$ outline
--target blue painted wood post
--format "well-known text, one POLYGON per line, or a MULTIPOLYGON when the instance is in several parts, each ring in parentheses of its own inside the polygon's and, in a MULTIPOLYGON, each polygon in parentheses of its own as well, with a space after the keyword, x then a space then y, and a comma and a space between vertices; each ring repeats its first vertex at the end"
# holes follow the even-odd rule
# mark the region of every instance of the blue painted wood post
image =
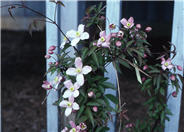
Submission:
MULTIPOLYGON (((58 100, 58 92, 51 90, 51 91, 48 97, 47 98, 47 132, 58 132, 58 107, 54 106, 53 103, 58 100)), ((55 25, 48 23, 46 23, 46 51, 52 45, 58 46, 58 31, 55 25)), ((54 20, 54 12, 55 4, 51 2, 47 1, 46 2, 46 15, 54 20)), ((53 80, 53 76, 52 75, 51 77, 49 73, 47 76, 47 79, 49 82, 53 80)), ((48 63, 54 61, 53 59, 49 59, 48 61, 47 59, 47 71, 49 67, 48 64, 48 63)), ((48 95, 48 92, 47 93, 48 95)))
MULTIPOLYGON (((109 24, 111 23, 115 24, 119 26, 120 21, 121 7, 120 0, 107 0, 106 3, 106 32, 108 34, 110 33, 109 28, 109 24)), ((104 76, 109 77, 109 80, 108 81, 112 83, 116 86, 117 86, 116 79, 116 70, 114 68, 112 63, 108 65, 106 69, 109 72, 104 74, 106 75, 104 76)), ((115 125, 116 119, 114 115, 113 120, 113 122, 109 121, 108 123, 108 127, 110 128, 109 132, 115 132, 116 128, 115 130, 115 125)), ((109 94, 114 94, 115 96, 119 96, 117 95, 117 91, 109 89, 107 91, 106 89, 106 94, 111 93, 109 94)), ((111 105, 111 106, 115 108, 115 106, 112 102, 111 105)), ((112 32, 116 32, 118 31, 117 29, 112 32)), ((112 113, 110 114, 114 114, 116 113, 112 113)))
MULTIPOLYGON (((176 46, 177 54, 175 58, 173 59, 172 63, 175 64, 182 66, 184 69, 184 1, 176 0, 174 4, 174 14, 173 19, 172 36, 172 43, 176 46)), ((182 89, 180 89, 178 94, 176 98, 172 97, 171 96, 167 102, 168 107, 171 111, 174 114, 170 116, 169 115, 170 121, 165 121, 165 132, 178 132, 179 125, 180 111, 181 101, 182 89)), ((168 95, 174 91, 174 90, 170 85, 168 88, 168 95)), ((183 71, 176 71, 179 73, 183 75, 183 71)), ((180 86, 182 86, 181 82, 180 81, 180 86)))

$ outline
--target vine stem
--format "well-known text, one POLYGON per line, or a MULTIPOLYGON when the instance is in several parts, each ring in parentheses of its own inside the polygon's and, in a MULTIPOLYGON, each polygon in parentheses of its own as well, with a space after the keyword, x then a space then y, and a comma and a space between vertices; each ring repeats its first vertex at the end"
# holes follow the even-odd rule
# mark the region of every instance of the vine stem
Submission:
MULTIPOLYGON (((115 62, 113 60, 113 65, 115 70, 116 78, 118 90, 118 94, 119 106, 120 110, 121 108, 121 97, 120 94, 121 96, 120 89, 119 81, 117 69, 115 67, 115 62)), ((121 132, 121 129, 122 121, 120 117, 119 129, 118 132, 121 132)))

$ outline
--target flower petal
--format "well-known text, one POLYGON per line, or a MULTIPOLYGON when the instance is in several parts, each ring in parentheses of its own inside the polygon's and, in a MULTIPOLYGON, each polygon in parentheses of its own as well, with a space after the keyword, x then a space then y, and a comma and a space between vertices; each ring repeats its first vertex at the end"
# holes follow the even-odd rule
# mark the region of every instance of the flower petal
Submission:
POLYGON ((73 109, 75 110, 79 110, 79 106, 75 101, 72 106, 73 109))
POLYGON ((84 66, 82 70, 82 73, 86 75, 87 74, 92 71, 92 68, 89 66, 84 66))
POLYGON ((80 40, 80 38, 76 38, 72 40, 71 43, 72 46, 76 46, 77 44, 80 40))
POLYGON ((59 106, 62 107, 67 107, 67 105, 68 101, 64 100, 60 102, 59 106))
POLYGON ((89 34, 87 32, 83 32, 85 33, 82 33, 80 39, 82 40, 89 39, 89 34))
POLYGON ((111 38, 111 35, 108 35, 106 38, 106 42, 109 42, 111 38))
POLYGON ((75 97, 75 98, 79 96, 79 91, 77 90, 76 89, 73 93, 73 97, 75 97))
POLYGON ((66 41, 63 41, 60 46, 61 49, 63 49, 66 43, 66 41))
POLYGON ((76 82, 74 85, 75 90, 79 89, 80 87, 80 85, 76 82))
POLYGON ((78 84, 81 86, 84 84, 84 78, 83 74, 78 74, 76 78, 78 84))
POLYGON ((129 23, 133 24, 134 22, 134 18, 132 17, 131 16, 128 20, 129 23))
POLYGON ((100 33, 100 37, 104 37, 105 39, 106 33, 105 31, 101 31, 100 33))
POLYGON ((173 65, 171 64, 166 68, 171 69, 173 68, 173 65))
POLYGON ((67 32, 66 35, 67 36, 71 38, 76 38, 76 31, 75 30, 71 30, 67 32))
POLYGON ((122 18, 120 22, 125 26, 126 26, 127 22, 127 21, 124 17, 123 20, 122 18))
POLYGON ((75 60, 75 67, 78 68, 82 69, 83 63, 82 64, 82 59, 79 57, 78 56, 75 60))
POLYGON ((71 114, 72 110, 72 109, 73 108, 69 107, 67 108, 66 108, 65 112, 65 116, 69 116, 71 114))
POLYGON ((66 72, 67 75, 76 76, 77 75, 76 70, 75 68, 68 68, 66 72))
POLYGON ((63 95, 63 98, 68 98, 72 96, 72 92, 70 90, 66 90, 63 95))
POLYGON ((69 123, 72 128, 75 128, 76 126, 74 122, 72 121, 69 122, 69 123))
POLYGON ((78 27, 78 32, 83 33, 84 31, 84 25, 82 24, 81 23, 78 27))
POLYGON ((167 66, 166 68, 163 64, 162 67, 163 68, 161 69, 166 70, 167 66))
POLYGON ((73 82, 72 84, 71 80, 68 80, 64 82, 65 87, 67 88, 71 88, 73 86, 73 82))

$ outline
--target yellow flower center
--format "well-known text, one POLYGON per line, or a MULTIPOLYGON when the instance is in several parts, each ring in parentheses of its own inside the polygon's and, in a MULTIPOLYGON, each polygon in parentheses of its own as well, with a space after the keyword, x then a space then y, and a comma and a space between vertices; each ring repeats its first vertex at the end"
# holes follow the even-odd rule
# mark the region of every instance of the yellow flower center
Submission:
POLYGON ((105 38, 103 37, 102 36, 100 40, 103 42, 105 41, 105 38))
POLYGON ((68 108, 69 107, 73 104, 69 102, 67 104, 68 108))
POLYGON ((80 32, 76 32, 76 36, 79 37, 80 36, 80 32))
POLYGON ((65 41, 68 39, 65 37, 62 39, 65 41))
POLYGON ((79 69, 78 67, 76 70, 77 73, 80 73, 81 71, 80 67, 79 69))
POLYGON ((55 77, 54 81, 57 82, 58 82, 58 77, 55 77))
POLYGON ((128 22, 127 25, 128 27, 132 25, 128 22))
POLYGON ((72 132, 76 132, 76 129, 74 128, 72 128, 72 132))
POLYGON ((74 91, 74 87, 71 87, 70 90, 73 91, 74 91))
POLYGON ((169 65, 167 61, 164 65, 167 67, 169 65))

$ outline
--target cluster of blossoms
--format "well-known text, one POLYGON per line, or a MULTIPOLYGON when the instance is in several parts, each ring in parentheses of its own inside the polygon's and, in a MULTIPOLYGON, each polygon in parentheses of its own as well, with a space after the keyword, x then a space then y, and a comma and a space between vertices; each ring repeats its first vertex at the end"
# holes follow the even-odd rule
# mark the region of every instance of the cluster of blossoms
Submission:
POLYGON ((85 132, 86 132, 87 127, 85 123, 80 123, 80 124, 76 126, 76 124, 72 121, 69 122, 71 127, 70 131, 66 126, 61 132, 67 132, 69 130, 69 131, 70 132, 82 132, 80 131, 85 132))

